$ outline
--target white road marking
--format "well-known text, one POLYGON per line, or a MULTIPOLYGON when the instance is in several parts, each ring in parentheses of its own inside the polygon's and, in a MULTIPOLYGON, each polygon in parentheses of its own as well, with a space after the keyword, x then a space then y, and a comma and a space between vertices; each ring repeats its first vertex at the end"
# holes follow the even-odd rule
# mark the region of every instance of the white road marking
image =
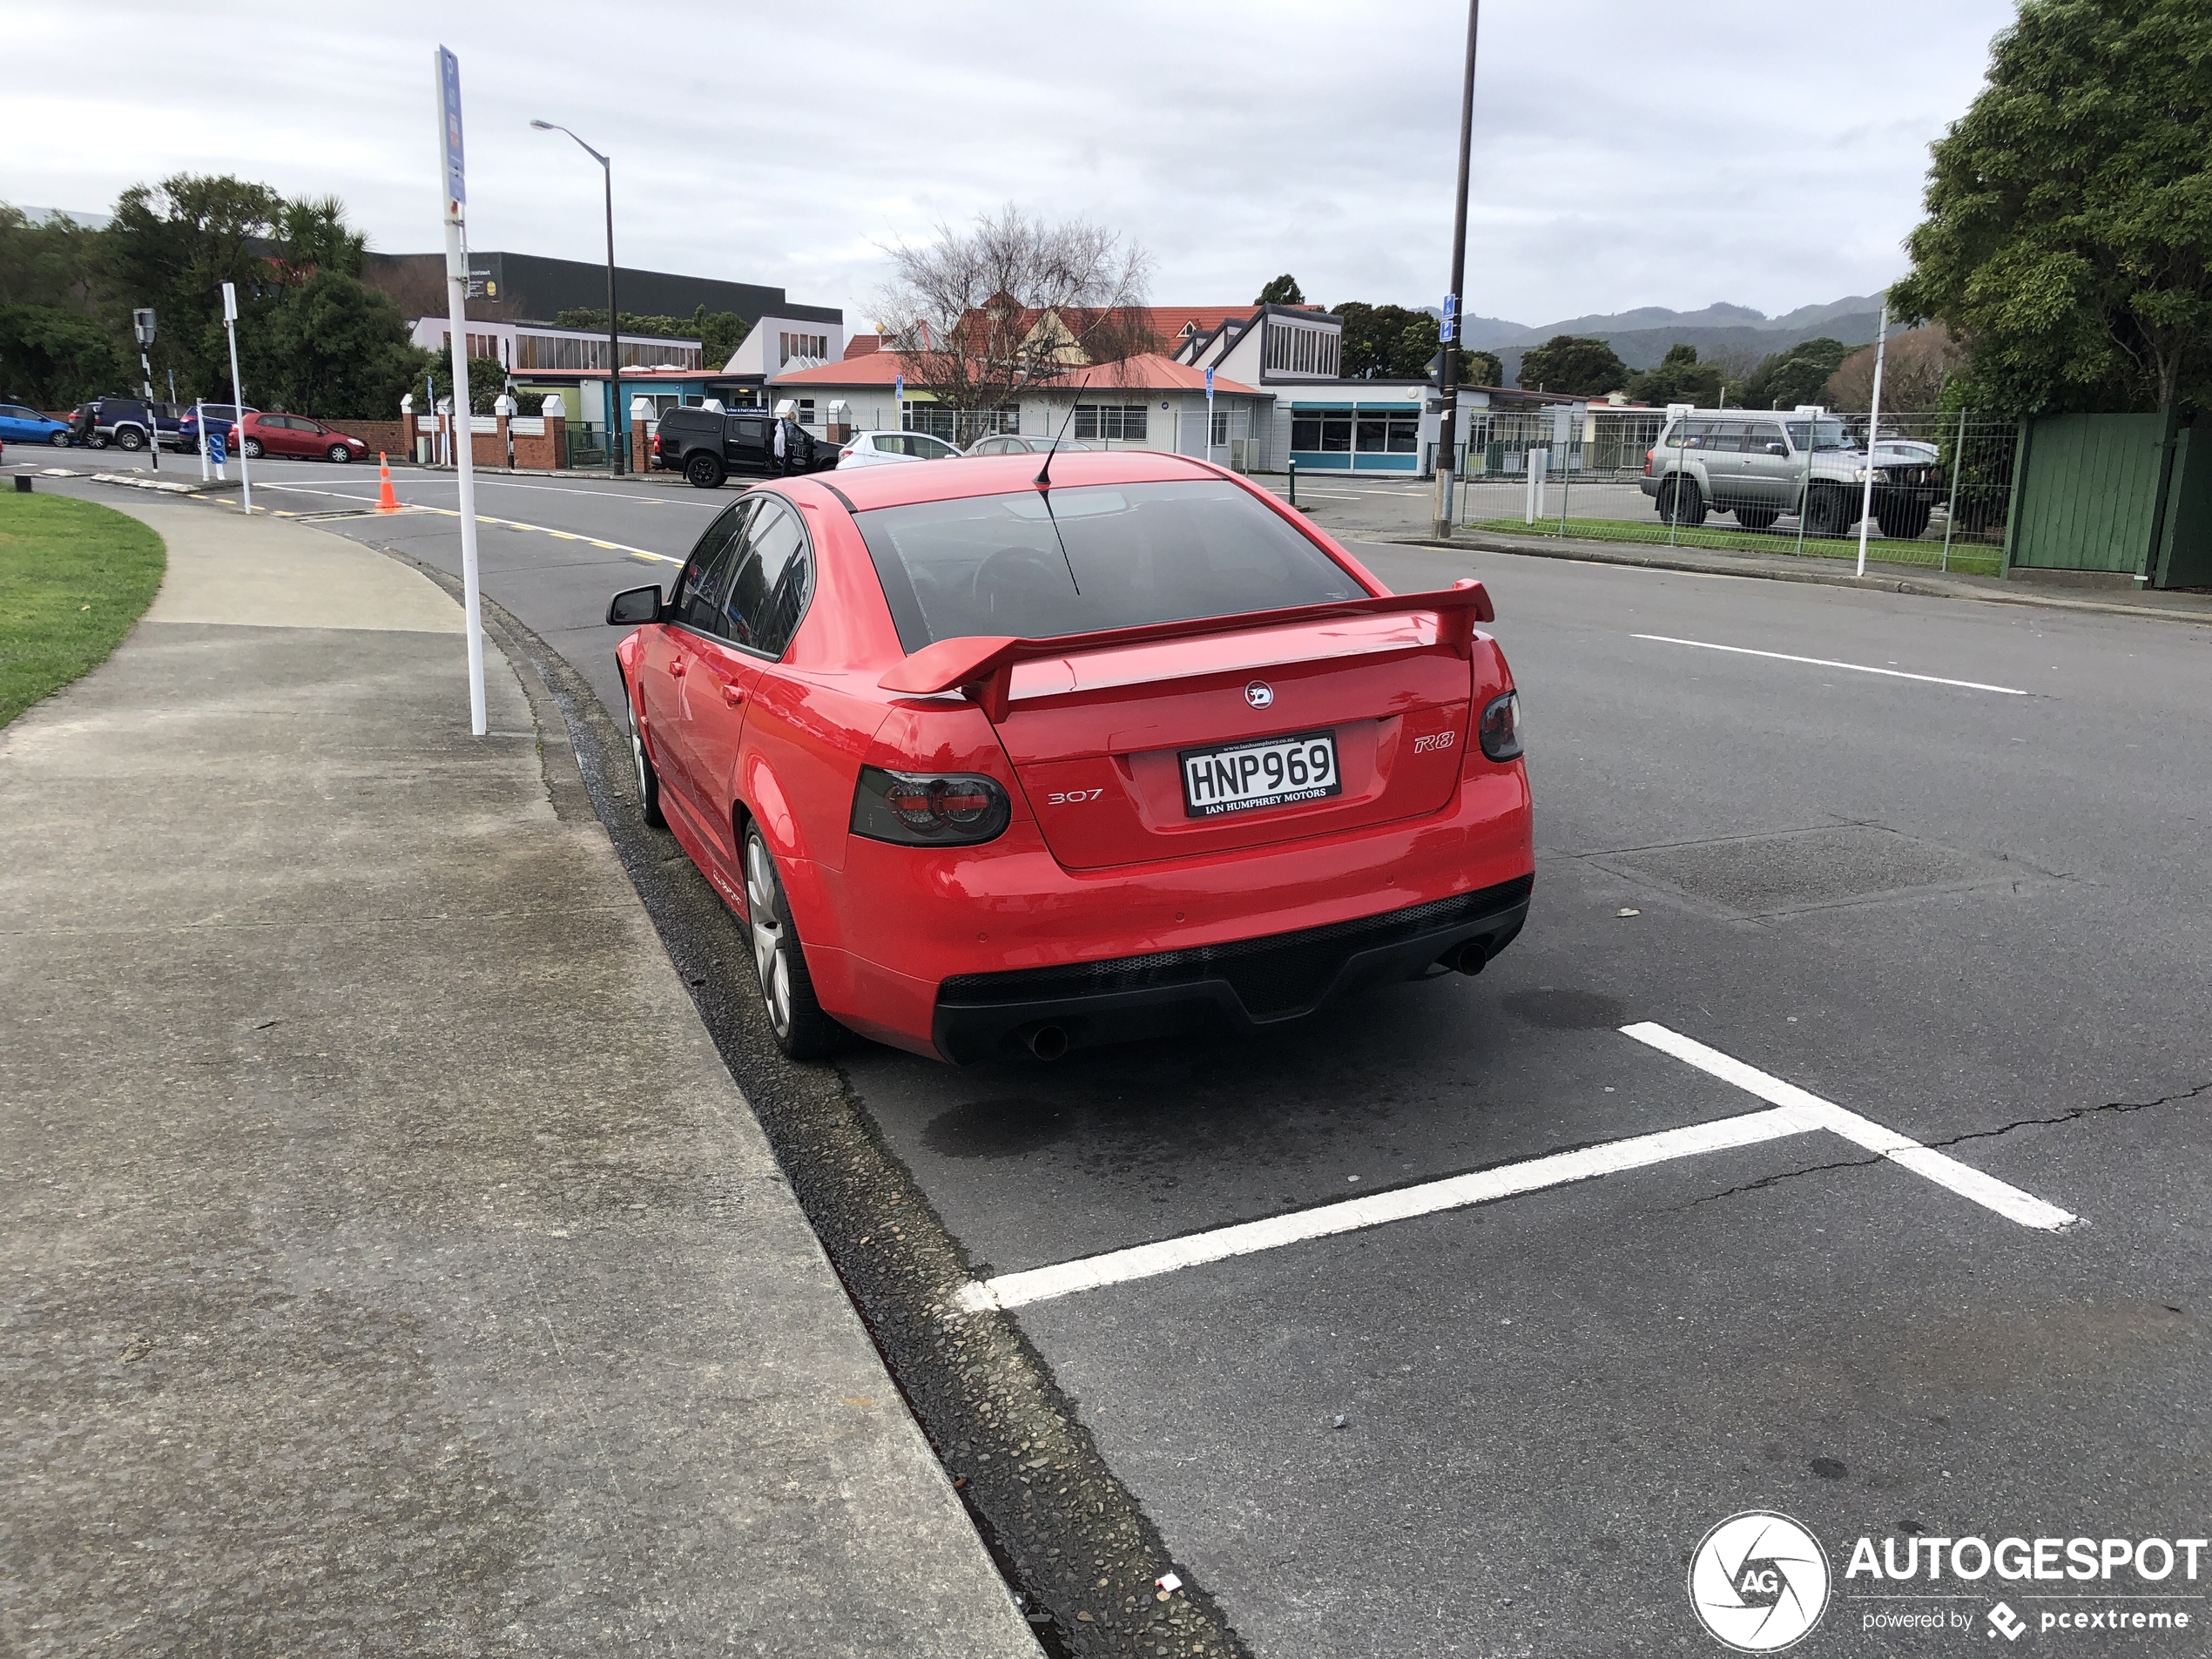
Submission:
POLYGON ((1152 1278, 1186 1268, 1696 1156, 1824 1130, 1840 1136, 2025 1227, 2058 1232, 2080 1218, 1892 1130, 1654 1022, 1622 1027, 1622 1033, 1770 1103, 1768 1109, 1628 1138, 1062 1263, 970 1282, 956 1296, 959 1307, 971 1312, 1011 1309, 1112 1285, 1152 1278))
POLYGON ((1676 637, 1638 633, 1630 637, 1639 639, 1859 672, 1891 678, 2011 695, 2030 695, 2024 689, 1906 672, 1892 668, 1878 667, 1676 637))
POLYGON ((1061 1264, 1003 1275, 963 1287, 959 1302, 968 1311, 1009 1308, 1229 1258, 1487 1202, 1691 1156, 1804 1133, 1819 1126, 1792 1109, 1777 1108, 1565 1152, 1061 1264))
POLYGON ((2021 1225, 2054 1232, 2076 1223, 2077 1217, 1874 1122, 1656 1023, 1643 1022, 1622 1028, 1623 1034, 1712 1075, 1782 1109, 1800 1113, 1814 1127, 1824 1128, 2021 1225))
MULTIPOLYGON (((630 545, 507 518, 479 514, 476 522, 514 529, 545 534, 563 540, 585 542, 596 548, 623 552, 634 557, 658 563, 682 564, 682 559, 630 545)), ((270 484, 264 488, 374 503, 374 497, 341 491, 293 485, 290 486, 270 484)), ((402 511, 458 517, 458 509, 418 503, 405 503, 402 511)))

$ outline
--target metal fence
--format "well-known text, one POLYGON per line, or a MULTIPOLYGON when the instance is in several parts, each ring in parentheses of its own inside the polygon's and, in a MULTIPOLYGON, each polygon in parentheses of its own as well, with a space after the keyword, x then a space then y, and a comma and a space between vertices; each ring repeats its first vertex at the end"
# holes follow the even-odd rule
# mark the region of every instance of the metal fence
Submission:
POLYGON ((568 466, 572 469, 596 469, 607 467, 609 460, 604 424, 570 420, 566 424, 568 466))
MULTIPOLYGON (((1751 410, 1697 411, 1672 434, 1661 410, 1559 409, 1475 413, 1461 456, 1457 514, 1465 528, 1811 556, 1853 557, 1866 489, 1854 452, 1864 454, 1866 416, 1751 410)), ((1887 563, 1988 575, 2000 570, 2018 435, 2018 422, 1953 412, 1882 414, 1868 557, 1887 563)))

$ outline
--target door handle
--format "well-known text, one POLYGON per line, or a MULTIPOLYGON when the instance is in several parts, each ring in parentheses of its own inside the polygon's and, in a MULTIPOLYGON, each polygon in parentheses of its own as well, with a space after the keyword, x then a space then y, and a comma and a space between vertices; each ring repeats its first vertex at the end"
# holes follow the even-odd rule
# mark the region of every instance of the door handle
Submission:
POLYGON ((725 682, 722 686, 722 696, 725 705, 733 709, 738 707, 743 703, 745 694, 743 686, 735 682, 725 682))
POLYGON ((671 659, 667 671, 672 678, 683 678, 686 671, 686 664, 684 658, 678 658, 671 659))

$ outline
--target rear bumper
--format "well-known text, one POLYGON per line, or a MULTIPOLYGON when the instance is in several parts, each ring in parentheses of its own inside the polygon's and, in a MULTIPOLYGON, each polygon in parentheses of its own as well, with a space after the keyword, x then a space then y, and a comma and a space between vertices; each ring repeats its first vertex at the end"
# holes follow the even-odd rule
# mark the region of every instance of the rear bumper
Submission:
POLYGON ((959 1064, 1022 1046, 1031 1033, 1055 1027, 1070 1047, 1211 1028, 1251 1033, 1298 1019, 1367 988, 1420 976, 1440 960, 1479 943, 1487 960, 1510 943, 1525 921, 1533 878, 1524 875, 1490 887, 1353 921, 1217 945, 1049 968, 954 976, 940 986, 932 1033, 939 1053, 959 1064))

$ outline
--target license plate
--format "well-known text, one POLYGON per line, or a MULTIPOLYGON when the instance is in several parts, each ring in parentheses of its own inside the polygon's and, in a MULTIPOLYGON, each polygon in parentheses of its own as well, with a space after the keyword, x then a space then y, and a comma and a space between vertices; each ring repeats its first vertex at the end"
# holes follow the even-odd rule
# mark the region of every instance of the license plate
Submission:
POLYGON ((1283 806, 1339 794, 1342 788, 1333 732, 1319 732, 1179 752, 1187 817, 1211 817, 1283 806))

